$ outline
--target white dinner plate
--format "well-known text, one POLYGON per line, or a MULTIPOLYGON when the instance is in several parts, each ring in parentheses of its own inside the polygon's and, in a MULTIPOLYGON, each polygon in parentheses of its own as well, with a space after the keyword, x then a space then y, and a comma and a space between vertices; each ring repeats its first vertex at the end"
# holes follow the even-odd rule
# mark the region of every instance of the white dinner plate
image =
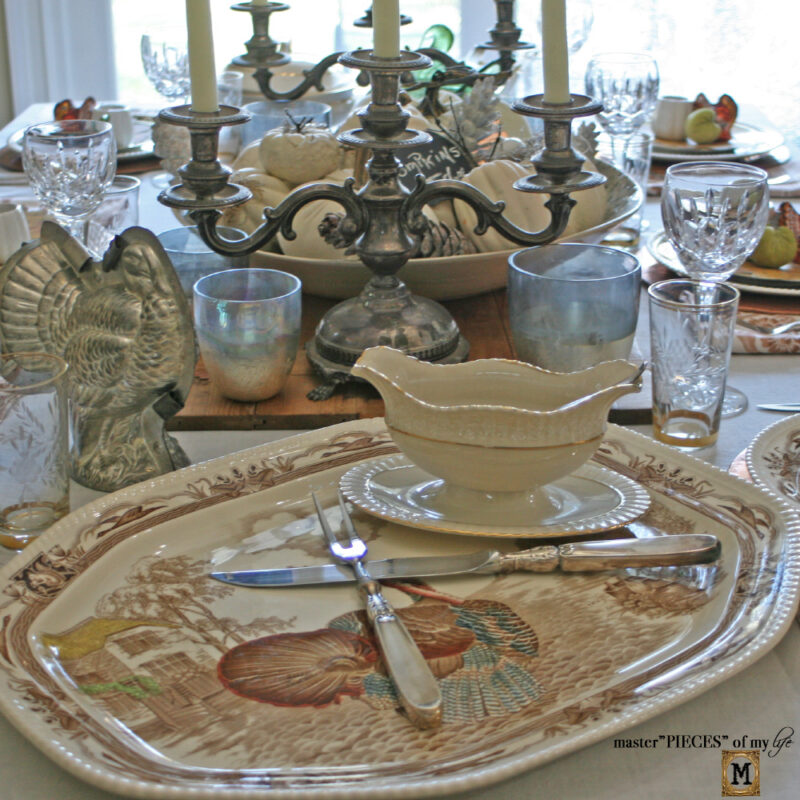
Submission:
POLYGON ((674 142, 658 139, 654 140, 652 157, 654 161, 735 161, 747 158, 755 158, 765 154, 784 143, 783 136, 776 130, 765 130, 753 125, 742 123, 733 123, 731 139, 727 142, 717 142, 706 145, 700 145, 689 142, 674 142))
MULTIPOLYGON (((745 262, 742 266, 727 282, 741 291, 766 295, 800 297, 800 265, 791 264, 779 269, 760 268, 750 262, 745 262)), ((686 273, 664 231, 652 234, 647 243, 648 252, 660 263, 679 275, 686 277, 686 273)))
POLYGON ((343 475, 340 485, 345 496, 353 503, 369 513, 386 520, 426 530, 442 533, 536 538, 592 534, 619 527, 641 516, 650 504, 649 494, 641 486, 617 473, 590 465, 584 465, 571 474, 530 493, 487 494, 452 487, 421 469, 401 454, 361 463, 343 475))

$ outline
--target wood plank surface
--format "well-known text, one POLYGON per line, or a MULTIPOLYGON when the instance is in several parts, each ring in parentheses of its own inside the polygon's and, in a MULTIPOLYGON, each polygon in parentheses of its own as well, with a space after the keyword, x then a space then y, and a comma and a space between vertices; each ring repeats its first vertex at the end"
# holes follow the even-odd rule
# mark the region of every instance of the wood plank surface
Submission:
MULTIPOLYGON (((209 379, 201 360, 197 364, 194 381, 186 405, 178 415, 169 420, 167 427, 172 430, 189 430, 312 429, 355 419, 375 417, 383 414, 383 402, 371 386, 358 382, 348 383, 338 388, 331 398, 321 401, 310 401, 305 395, 319 384, 302 347, 286 385, 279 395, 259 403, 231 401, 221 396, 209 379)), ((486 294, 444 303, 455 319, 463 335, 470 344, 470 359, 498 357, 514 359, 515 355, 509 329, 505 289, 486 294)), ((627 395, 611 413, 611 420, 623 424, 647 423, 650 419, 649 392, 639 395, 627 395)), ((323 315, 336 302, 312 296, 304 296, 301 342, 306 342, 313 338, 315 328, 323 315)))

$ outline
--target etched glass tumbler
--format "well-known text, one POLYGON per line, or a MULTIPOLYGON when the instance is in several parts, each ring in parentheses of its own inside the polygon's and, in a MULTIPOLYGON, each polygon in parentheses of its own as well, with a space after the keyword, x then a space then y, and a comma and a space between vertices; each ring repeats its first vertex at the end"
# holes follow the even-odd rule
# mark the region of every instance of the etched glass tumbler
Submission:
POLYGON ((24 169, 36 194, 51 215, 79 241, 85 245, 86 220, 99 207, 116 174, 116 143, 112 125, 107 121, 80 119, 39 123, 28 128, 24 133, 22 153, 24 169))
MULTIPOLYGON (((766 226, 769 209, 768 175, 763 169, 745 164, 721 162, 695 162, 672 165, 667 170, 661 196, 661 212, 666 234, 686 275, 700 283, 699 299, 714 297, 714 284, 727 280, 742 264, 758 244, 766 226)), ((733 416, 745 410, 748 401, 739 390, 728 387, 723 407, 723 417, 733 416)))
POLYGON ((712 284, 700 291, 701 283, 685 280, 666 280, 654 284, 648 288, 650 316, 651 354, 653 377, 653 428, 655 439, 680 448, 697 448, 710 446, 717 440, 731 350, 739 293, 734 287, 724 284, 712 284))
POLYGON ((68 407, 67 390, 64 379, 68 368, 66 362, 57 356, 39 353, 0 354, 0 545, 14 549, 22 549, 69 510, 68 407))

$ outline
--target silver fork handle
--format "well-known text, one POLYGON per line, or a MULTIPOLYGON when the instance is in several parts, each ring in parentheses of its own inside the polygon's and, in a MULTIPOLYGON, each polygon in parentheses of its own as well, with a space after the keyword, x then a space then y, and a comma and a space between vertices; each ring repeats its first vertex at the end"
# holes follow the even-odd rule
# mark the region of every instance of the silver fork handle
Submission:
POLYGON ((770 336, 774 336, 800 329, 800 320, 796 320, 769 328, 765 326, 761 326, 739 319, 736 324, 740 327, 770 336))
POLYGON ((382 594, 379 583, 366 576, 362 568, 356 571, 360 590, 365 600, 366 612, 375 633, 384 663, 397 692, 399 700, 412 722, 418 727, 423 729, 436 727, 441 723, 442 699, 438 684, 416 643, 394 609, 382 594))

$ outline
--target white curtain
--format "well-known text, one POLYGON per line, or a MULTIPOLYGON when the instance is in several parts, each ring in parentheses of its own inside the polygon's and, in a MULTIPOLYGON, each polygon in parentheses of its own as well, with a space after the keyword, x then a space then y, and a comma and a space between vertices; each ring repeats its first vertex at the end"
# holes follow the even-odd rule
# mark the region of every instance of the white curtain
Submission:
POLYGON ((79 104, 88 96, 106 100, 115 98, 116 91, 111 0, 4 0, 12 111, 16 115, 34 102, 55 102, 68 98, 79 104))

